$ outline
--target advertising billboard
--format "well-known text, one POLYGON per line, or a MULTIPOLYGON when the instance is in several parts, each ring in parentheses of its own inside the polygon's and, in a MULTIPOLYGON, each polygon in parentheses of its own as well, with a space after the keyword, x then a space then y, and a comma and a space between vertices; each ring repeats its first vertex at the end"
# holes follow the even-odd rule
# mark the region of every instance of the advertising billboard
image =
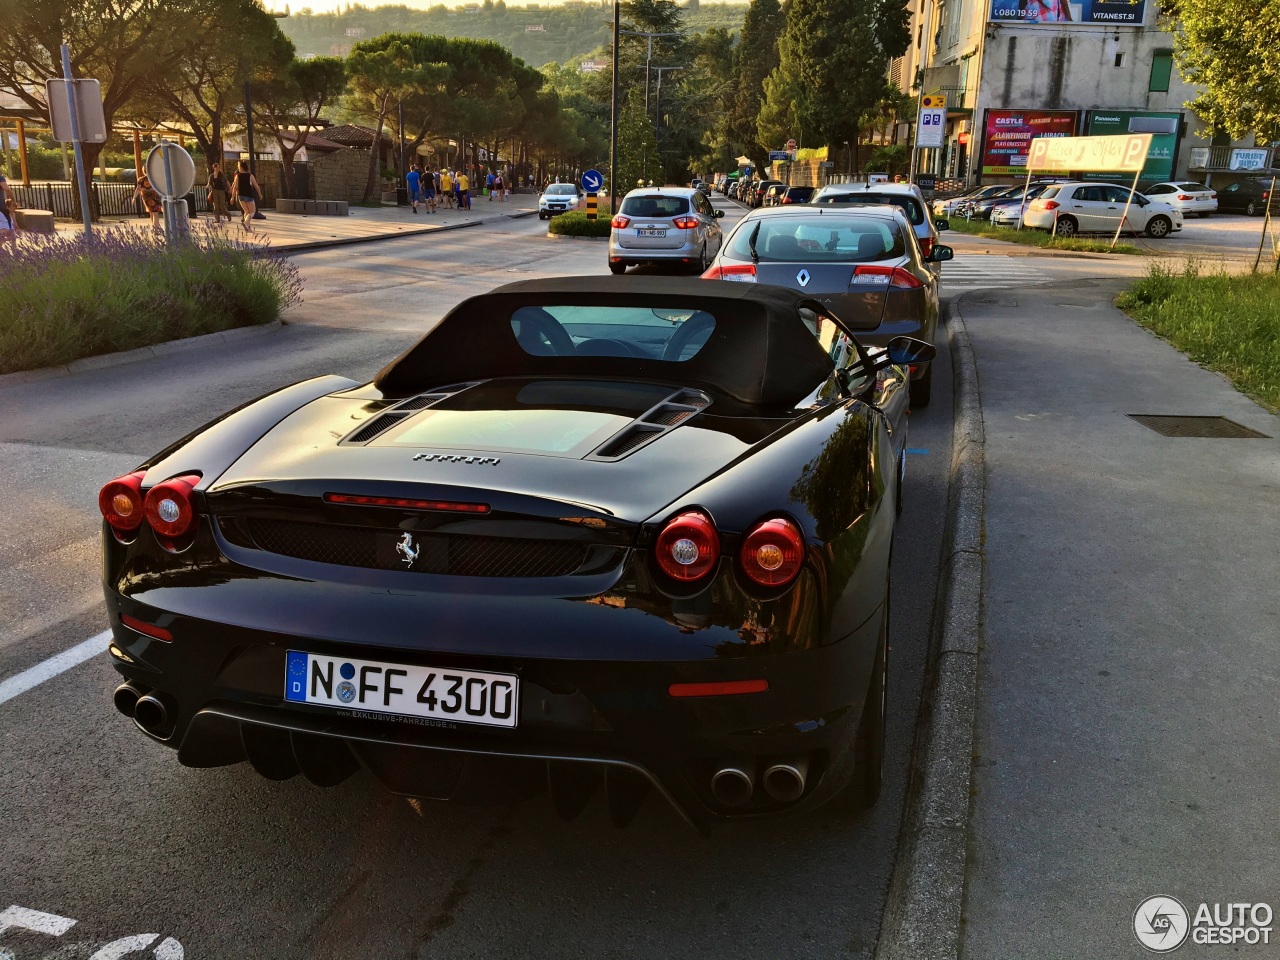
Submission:
POLYGON ((1043 25, 1068 24, 1092 26, 1142 26, 1145 22, 1148 0, 991 0, 990 20, 995 22, 1043 25))
POLYGON ((981 154, 981 175, 1025 175, 1030 143, 1035 137, 1067 137, 1076 135, 1080 111, 1012 110, 986 110, 984 121, 984 136, 981 154))
MULTIPOLYGON (((1160 182, 1173 179, 1182 118, 1181 112, 1159 112, 1094 110, 1089 112, 1087 119, 1087 130, 1090 135, 1112 136, 1116 135, 1150 133, 1152 137, 1148 159, 1139 177, 1141 181, 1160 182)), ((1114 176, 1101 172, 1083 171, 1082 179, 1111 180, 1114 176)))

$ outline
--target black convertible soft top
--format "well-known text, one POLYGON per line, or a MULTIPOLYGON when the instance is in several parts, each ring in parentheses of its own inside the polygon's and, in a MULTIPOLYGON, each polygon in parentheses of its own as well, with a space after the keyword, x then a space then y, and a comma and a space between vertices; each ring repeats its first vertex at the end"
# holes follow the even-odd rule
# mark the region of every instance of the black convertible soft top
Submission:
POLYGON ((801 317, 801 306, 826 314, 824 306, 797 291, 765 285, 684 278, 638 276, 553 277, 512 283, 464 301, 447 314, 431 332, 376 375, 375 385, 389 395, 406 395, 449 383, 506 376, 580 376, 640 379, 708 387, 750 405, 791 406, 826 380, 834 364, 801 317), (511 325, 512 314, 522 306, 643 306, 658 309, 697 309, 716 317, 715 331, 696 355, 681 362, 616 356, 533 356, 518 344, 511 325))

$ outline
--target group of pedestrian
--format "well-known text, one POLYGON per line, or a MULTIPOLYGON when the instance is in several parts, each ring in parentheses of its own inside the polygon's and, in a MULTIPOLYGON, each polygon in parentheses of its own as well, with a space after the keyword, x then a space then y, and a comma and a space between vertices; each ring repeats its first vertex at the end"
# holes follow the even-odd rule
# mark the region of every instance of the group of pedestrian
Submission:
MULTIPOLYGON (((438 171, 428 171, 420 164, 409 170, 405 177, 412 212, 416 214, 420 203, 433 215, 440 206, 447 209, 471 210, 471 188, 470 179, 465 171, 443 168, 438 171)), ((503 202, 509 198, 510 185, 502 173, 488 172, 484 180, 487 197, 491 202, 496 195, 503 202)))
POLYGON ((220 163, 213 163, 206 185, 207 197, 213 213, 215 226, 225 218, 229 225, 232 218, 229 205, 237 205, 241 213, 241 226, 244 231, 251 234, 255 232, 252 223, 262 196, 261 190, 251 170, 247 160, 239 160, 236 171, 229 180, 222 171, 220 163))

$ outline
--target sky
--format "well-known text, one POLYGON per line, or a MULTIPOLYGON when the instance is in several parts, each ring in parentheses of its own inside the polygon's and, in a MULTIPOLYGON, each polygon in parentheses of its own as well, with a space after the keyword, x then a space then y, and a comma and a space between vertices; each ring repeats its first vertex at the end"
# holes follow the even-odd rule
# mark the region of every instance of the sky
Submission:
MULTIPOLYGON (((338 11, 349 4, 352 0, 263 0, 263 6, 274 12, 282 12, 287 4, 291 10, 296 11, 308 8, 314 13, 324 13, 338 11)), ((360 5, 368 7, 376 7, 392 5, 421 9, 426 9, 439 5, 447 7, 460 7, 480 0, 397 0, 385 3, 374 0, 365 0, 360 5)), ((536 0, 537 6, 560 6, 563 0, 536 0)), ((508 6, 524 6, 528 0, 509 0, 508 6)))

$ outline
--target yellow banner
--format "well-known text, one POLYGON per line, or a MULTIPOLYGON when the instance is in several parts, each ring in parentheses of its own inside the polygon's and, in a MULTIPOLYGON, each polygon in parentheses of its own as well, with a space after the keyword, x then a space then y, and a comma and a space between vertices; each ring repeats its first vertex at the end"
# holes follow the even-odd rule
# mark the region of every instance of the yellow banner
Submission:
POLYGON ((1152 134, 1040 138, 1032 140, 1026 168, 1033 171, 1055 171, 1139 172, 1145 166, 1150 148, 1152 134))

